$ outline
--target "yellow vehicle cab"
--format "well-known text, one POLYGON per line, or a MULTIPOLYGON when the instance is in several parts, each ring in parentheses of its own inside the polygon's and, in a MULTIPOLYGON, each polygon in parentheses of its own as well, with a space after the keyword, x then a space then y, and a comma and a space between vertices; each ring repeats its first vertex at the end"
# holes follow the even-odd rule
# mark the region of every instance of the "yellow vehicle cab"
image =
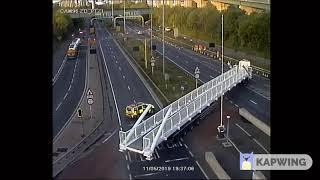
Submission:
MULTIPOLYGON (((127 106, 126 109, 126 116, 130 118, 137 118, 142 114, 149 104, 148 104, 141 102, 137 102, 139 103, 132 104, 127 106)), ((153 105, 152 104, 150 110, 149 108, 148 114, 153 114, 155 110, 155 109, 153 105)))
POLYGON ((67 57, 70 58, 76 58, 78 54, 78 51, 80 43, 80 38, 75 38, 69 46, 67 52, 67 57))

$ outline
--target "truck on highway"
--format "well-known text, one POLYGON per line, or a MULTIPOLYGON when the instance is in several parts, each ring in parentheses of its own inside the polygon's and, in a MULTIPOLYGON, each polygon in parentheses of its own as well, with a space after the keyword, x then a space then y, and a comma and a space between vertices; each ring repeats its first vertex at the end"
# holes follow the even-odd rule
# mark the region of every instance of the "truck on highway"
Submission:
POLYGON ((68 48, 67 53, 67 58, 70 59, 76 58, 78 55, 79 48, 81 40, 80 42, 80 38, 75 38, 71 43, 68 48))
MULTIPOLYGON (((126 109, 126 116, 132 119, 138 118, 144 111, 147 107, 150 104, 148 104, 141 102, 137 102, 139 103, 134 103, 127 106, 126 109)), ((148 112, 148 114, 153 114, 155 112, 155 108, 152 104, 151 107, 148 112)))
POLYGON ((90 27, 89 31, 91 35, 94 35, 95 33, 95 29, 92 25, 92 27, 90 27))
POLYGON ((206 46, 200 44, 196 44, 192 46, 192 50, 201 54, 204 54, 206 52, 207 48, 206 46))

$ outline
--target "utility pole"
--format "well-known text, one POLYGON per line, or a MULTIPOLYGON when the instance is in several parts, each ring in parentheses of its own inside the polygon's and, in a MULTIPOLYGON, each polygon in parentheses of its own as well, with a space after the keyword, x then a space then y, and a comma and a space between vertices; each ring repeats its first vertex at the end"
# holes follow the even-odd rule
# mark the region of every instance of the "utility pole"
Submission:
POLYGON ((163 77, 165 73, 165 69, 164 65, 165 67, 164 60, 164 55, 165 57, 164 50, 164 0, 163 1, 163 9, 162 16, 163 14, 162 21, 162 30, 163 34, 162 32, 163 36, 163 41, 162 46, 163 44, 163 50, 162 48, 163 54, 162 52, 163 55, 163 59, 162 57, 163 61, 163 77))
POLYGON ((144 40, 145 48, 144 46, 145 56, 145 67, 147 70, 147 39, 144 40))
POLYGON ((127 0, 124 0, 124 13, 123 17, 124 23, 124 34, 126 34, 125 27, 125 1, 127 0))
MULTIPOLYGON (((223 123, 223 94, 221 94, 221 115, 220 124, 217 129, 218 129, 218 137, 220 138, 224 138, 224 131, 225 129, 223 123)), ((223 19, 223 13, 222 15, 222 26, 221 24, 222 32, 222 51, 221 66, 222 70, 221 73, 222 79, 223 77, 223 30, 224 32, 223 27, 224 22, 223 19)))
POLYGON ((152 16, 153 4, 153 0, 151 0, 151 6, 150 21, 150 53, 152 59, 152 16))
POLYGON ((112 15, 112 21, 114 17, 114 11, 113 13, 114 8, 113 10, 114 5, 113 4, 113 0, 111 0, 111 3, 112 7, 111 5, 112 13, 111 11, 112 15))

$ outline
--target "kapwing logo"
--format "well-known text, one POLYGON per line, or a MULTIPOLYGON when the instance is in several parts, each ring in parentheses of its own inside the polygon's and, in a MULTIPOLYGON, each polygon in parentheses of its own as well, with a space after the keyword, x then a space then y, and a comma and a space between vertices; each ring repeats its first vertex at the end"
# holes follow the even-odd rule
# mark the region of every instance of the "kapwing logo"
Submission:
POLYGON ((253 152, 249 153, 241 153, 240 151, 240 170, 252 170, 253 164, 253 152))

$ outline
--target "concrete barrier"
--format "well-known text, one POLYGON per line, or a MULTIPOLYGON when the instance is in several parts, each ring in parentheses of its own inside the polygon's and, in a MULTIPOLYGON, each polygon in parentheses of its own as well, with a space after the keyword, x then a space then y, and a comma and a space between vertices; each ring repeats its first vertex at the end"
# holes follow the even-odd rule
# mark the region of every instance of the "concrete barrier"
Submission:
POLYGON ((245 109, 243 108, 239 108, 239 114, 254 125, 255 126, 261 130, 262 131, 269 136, 270 136, 270 127, 260 120, 255 117, 245 109))
POLYGON ((263 180, 267 179, 263 174, 261 171, 253 171, 252 178, 253 179, 265 179, 263 180))
POLYGON ((230 177, 224 170, 216 159, 213 153, 211 152, 206 152, 205 154, 205 158, 207 162, 216 175, 217 175, 218 179, 231 179, 230 177))

